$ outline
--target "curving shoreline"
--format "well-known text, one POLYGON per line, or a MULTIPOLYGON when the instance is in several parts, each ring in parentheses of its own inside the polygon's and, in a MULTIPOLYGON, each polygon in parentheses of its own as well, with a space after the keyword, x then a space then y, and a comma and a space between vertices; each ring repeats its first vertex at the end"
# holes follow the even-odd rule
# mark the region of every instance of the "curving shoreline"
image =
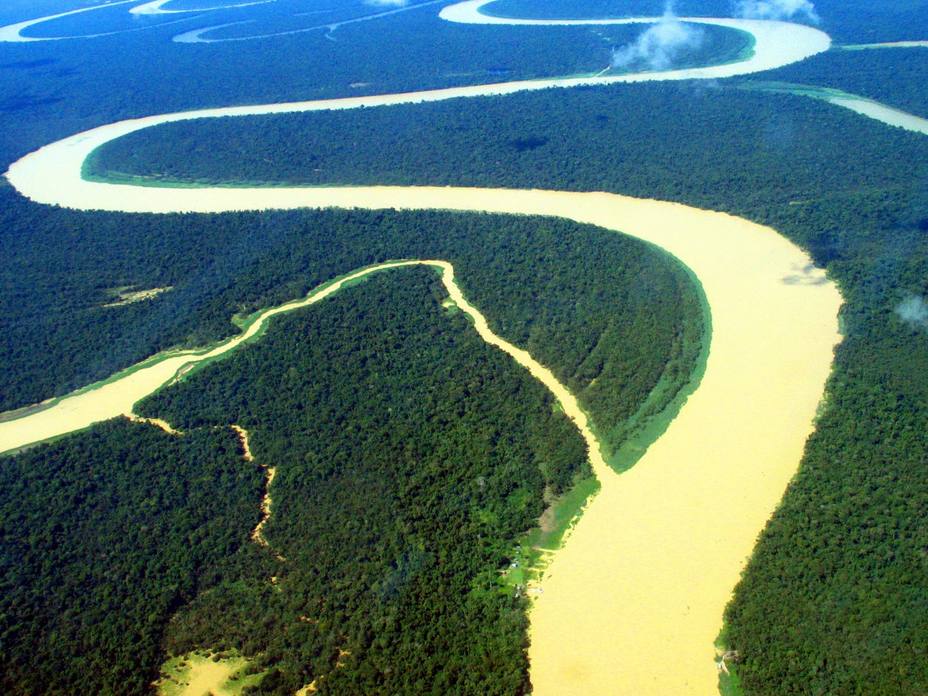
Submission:
POLYGON ((891 107, 871 99, 841 92, 836 90, 828 90, 834 93, 827 96, 819 97, 832 104, 852 111, 858 114, 891 126, 918 133, 928 136, 928 120, 905 111, 891 107))
MULTIPOLYGON (((440 270, 443 285, 454 304, 468 316, 478 334, 486 343, 507 353, 553 394, 566 415, 576 424, 588 447, 590 462, 598 476, 608 469, 587 417, 571 392, 557 380, 551 370, 537 362, 531 355, 494 333, 482 313, 467 300, 455 280, 454 268, 449 262, 441 260, 404 260, 386 262, 355 271, 313 290, 304 298, 262 311, 245 331, 210 348, 181 352, 146 361, 130 369, 125 377, 65 396, 45 409, 0 423, 0 452, 15 449, 87 427, 96 422, 120 416, 153 425, 172 435, 182 434, 161 419, 141 418, 125 407, 126 400, 138 401, 171 382, 180 371, 217 358, 258 337, 272 317, 310 306, 331 296, 349 284, 380 271, 415 266, 431 266, 440 270)), ((231 425, 242 443, 245 461, 253 460, 247 432, 241 426, 231 425)), ((264 518, 252 535, 258 543, 267 546, 260 531, 270 514, 268 503, 264 518)), ((268 486, 274 475, 274 469, 268 469, 268 486)))
POLYGON ((173 0, 151 0, 151 1, 134 7, 129 10, 130 14, 135 15, 148 15, 181 14, 199 12, 207 12, 215 10, 224 10, 248 7, 256 5, 268 4, 276 0, 255 0, 234 4, 199 8, 177 9, 164 9, 165 5, 169 4, 173 0))
MULTIPOLYGON (((822 31, 808 26, 784 21, 709 17, 679 17, 679 22, 718 26, 742 31, 753 36, 755 43, 753 54, 741 61, 705 67, 640 73, 630 75, 590 78, 604 81, 589 84, 611 84, 617 82, 635 82, 651 80, 714 79, 738 76, 777 68, 800 61, 827 50, 831 47, 831 38, 822 31)), ((507 26, 581 26, 651 24, 661 21, 661 17, 640 17, 589 19, 520 19, 484 14, 482 9, 496 0, 466 0, 444 8, 439 15, 442 19, 456 23, 507 26)))
MULTIPOLYGON (((841 296, 804 253, 773 230, 736 217, 677 204, 604 193, 426 187, 165 189, 85 181, 81 175, 83 163, 96 148, 119 136, 161 123, 197 118, 353 108, 481 96, 498 96, 531 89, 644 81, 728 77, 786 65, 827 49, 831 39, 818 30, 780 22, 697 18, 689 20, 743 29, 755 35, 755 54, 741 63, 661 73, 529 81, 369 97, 200 110, 125 121, 90 130, 42 148, 13 164, 6 176, 19 192, 35 201, 79 209, 136 212, 215 212, 304 207, 429 209, 551 215, 626 233, 662 247, 691 269, 701 283, 712 313, 712 344, 702 382, 661 437, 629 472, 616 476, 600 458, 592 463, 602 488, 548 568, 531 613, 531 677, 537 694, 706 694, 716 689, 712 644, 721 626, 722 612, 759 531, 769 519, 799 463, 830 369, 841 296)), ((272 315, 320 300, 349 280, 383 268, 417 264, 445 265, 442 261, 404 261, 358 271, 298 301, 265 312, 239 336, 205 352, 176 353, 38 412, 0 424, 0 451, 15 428, 34 427, 53 436, 76 424, 129 412, 137 394, 155 390, 193 360, 211 359, 255 335, 272 315)), ((459 293, 449 264, 442 278, 456 304, 471 315, 483 339, 507 352, 543 381, 553 376, 518 348, 489 332, 484 319, 459 293)), ((445 20, 503 24, 562 24, 567 21, 493 20, 478 11, 488 0, 475 0, 443 9, 445 20)), ((583 432, 590 424, 567 389, 557 396, 583 432)), ((591 458, 599 454, 594 439, 588 439, 591 458)))
POLYGON ((796 95, 819 100, 844 108, 881 123, 928 136, 928 119, 923 118, 863 96, 853 94, 834 88, 782 82, 758 82, 745 85, 743 89, 750 91, 756 91, 796 95))

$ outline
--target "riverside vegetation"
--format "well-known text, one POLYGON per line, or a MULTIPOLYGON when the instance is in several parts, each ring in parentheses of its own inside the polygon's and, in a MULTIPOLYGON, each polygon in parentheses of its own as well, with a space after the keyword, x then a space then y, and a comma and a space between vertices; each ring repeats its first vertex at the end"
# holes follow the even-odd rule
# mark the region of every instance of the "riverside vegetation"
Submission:
MULTIPOLYGON (((481 103, 500 132, 547 141, 531 147, 498 147, 464 167, 455 129, 445 132, 444 165, 482 185, 517 184, 601 188, 725 209, 770 224, 805 246, 841 282, 848 300, 844 318, 848 337, 840 349, 826 407, 800 473, 762 540, 729 612, 729 645, 738 651, 745 691, 752 694, 832 693, 919 693, 927 691, 925 601, 926 500, 924 422, 928 415, 927 348, 918 312, 899 315, 899 304, 926 296, 926 154, 921 140, 827 106, 784 96, 734 94, 730 91, 682 84, 509 97, 496 113, 490 100, 481 103), (570 99, 584 122, 554 120, 549 132, 535 127, 539 114, 558 114, 558 102, 570 99), (584 157, 562 156, 558 139, 584 157), (656 108, 636 111, 640 99, 656 108)), ((455 76, 447 60, 409 61, 392 34, 373 36, 367 51, 343 37, 342 52, 325 71, 311 68, 319 53, 276 41, 226 45, 209 81, 202 81, 201 53, 178 54, 163 48, 172 28, 132 35, 135 52, 116 39, 80 43, 80 50, 69 55, 64 44, 44 44, 26 61, 18 50, 3 48, 0 153, 4 162, 83 127, 130 116, 232 101, 255 102, 379 91, 485 79, 498 65, 487 62, 467 76, 455 76), (128 95, 118 104, 105 106, 92 85, 128 95), (182 64, 174 80, 158 80, 168 59, 182 64), (424 69, 425 83, 409 72, 424 69)), ((239 255, 219 253, 219 221, 253 225, 254 238, 279 239, 254 216, 96 216, 93 222, 111 234, 95 237, 90 219, 21 202, 7 188, 0 211, 17 210, 3 224, 3 249, 35 242, 30 269, 41 269, 63 239, 75 249, 104 249, 108 243, 125 244, 125 271, 82 306, 86 309, 110 289, 132 284, 141 289, 165 286, 172 264, 184 264, 182 225, 196 231, 215 225, 200 241, 214 246, 200 282, 217 280, 195 301, 159 308, 177 289, 120 313, 144 306, 174 327, 150 341, 156 347, 228 330, 225 317, 262 296, 230 290, 211 316, 201 305, 230 284, 239 255), (147 257, 163 264, 150 280, 133 265, 131 255, 148 246, 147 257), (183 328, 185 307, 196 307, 199 319, 183 328)), ((925 3, 817 0, 826 28, 840 43, 923 39, 925 3)), ((109 372, 90 349, 33 393, 49 395, 68 381, 109 372)), ((447 51, 474 60, 519 29, 474 28, 480 51, 447 51)), ((67 461, 61 448, 76 446, 87 434, 19 456, 48 458, 42 471, 67 461)), ((133 344, 135 329, 157 336, 141 314, 110 333, 117 343, 133 344)), ((258 498, 249 482, 228 499, 247 502, 247 515, 258 515, 258 498)), ((17 296, 47 305, 62 280, 35 283, 36 298, 17 296)), ((306 279, 286 288, 268 280, 268 295, 306 288, 306 279)), ((127 364, 148 351, 137 344, 114 361, 127 364)), ((249 526, 230 519, 225 527, 247 537, 249 526)), ((13 305, 3 324, 28 320, 13 305)), ((232 231, 233 251, 246 246, 244 232, 232 231)), ((327 162, 325 175, 357 172, 327 162)), ((462 273, 468 295, 492 317, 496 316, 478 300, 462 273)), ((91 337, 87 315, 77 319, 78 330, 91 337)), ((869 94, 902 107, 889 91, 869 94)), ((391 177, 414 179, 408 164, 391 177)), ((6 276, 3 288, 26 286, 6 276)), ((30 402, 18 386, 14 403, 30 402)), ((383 134, 366 135, 368 147, 383 134)), ((435 116, 435 104, 418 113, 435 116)), ((241 148, 247 155, 262 142, 241 148)), ((565 46, 577 35, 563 33, 565 46)), ((61 362, 65 349, 48 361, 61 362)))
POLYGON ((506 355, 482 343, 463 314, 443 305, 444 291, 432 269, 414 268, 381 272, 314 308, 281 318, 262 340, 141 404, 142 414, 160 414, 183 428, 214 426, 232 417, 249 430, 254 457, 276 466, 273 514, 264 532, 271 549, 282 558, 271 571, 255 560, 180 612, 166 638, 169 651, 181 654, 196 646, 237 648, 271 670, 254 693, 289 694, 314 680, 320 693, 516 693, 526 689, 524 595, 500 584, 499 570, 509 565, 517 536, 534 526, 545 504, 570 489, 577 478, 590 476, 584 442, 545 389, 506 355))
MULTIPOLYGON (((928 196, 928 140, 799 96, 750 93, 737 89, 739 83, 714 86, 661 84, 516 95, 500 101, 476 100, 350 113, 274 117, 233 124, 251 143, 244 163, 198 154, 183 145, 195 139, 204 146, 230 136, 233 125, 220 122, 167 125, 126 139, 159 166, 137 171, 182 178, 234 179, 339 183, 452 184, 620 191, 728 211, 770 225, 804 246, 841 283, 847 302, 842 318, 846 337, 838 353, 823 412, 798 476, 761 539, 728 612, 728 646, 736 651, 741 684, 747 694, 854 693, 904 694, 928 691, 926 603, 928 574, 924 551, 928 542, 928 481, 922 471, 928 448, 921 425, 928 416, 928 346, 924 316, 902 309, 920 306, 928 292, 928 196), (167 136, 179 142, 183 157, 158 156, 157 143, 167 136), (332 144, 335 127, 365 134, 363 141, 332 144)), ((116 141, 98 163, 124 146, 116 141)), ((121 156, 115 170, 132 171, 121 156)))
POLYGON ((928 119, 928 97, 924 85, 928 79, 928 48, 907 50, 889 49, 858 51, 831 51, 801 63, 774 71, 765 76, 773 80, 800 84, 835 88, 879 101, 928 119))
MULTIPOLYGON (((642 29, 635 26, 558 27, 539 30, 534 27, 497 27, 453 25, 438 18, 435 5, 366 23, 342 27, 334 35, 336 41, 326 39, 324 30, 266 40, 177 47, 170 38, 190 26, 184 23, 82 42, 76 52, 72 42, 46 42, 23 46, 0 45, 0 161, 7 163, 64 135, 123 118, 203 107, 402 92, 501 81, 596 73, 609 67, 613 48, 633 42, 642 29), (206 60, 212 64, 208 80, 203 80, 206 60)), ((703 42, 679 53, 678 59, 691 63, 734 60, 745 48, 745 37, 741 32, 707 26, 703 42)), ((294 10, 294 2, 277 1, 248 10, 258 21, 216 32, 215 37, 268 33, 285 28, 274 8, 294 10)), ((108 12, 95 12, 66 18, 34 29, 36 35, 84 34, 88 24, 101 31, 108 12)), ((240 12, 211 12, 199 23, 220 24, 241 19, 240 12)), ((126 22, 126 7, 113 8, 121 20, 112 28, 145 26, 153 21, 140 16, 126 22)), ((347 2, 323 16, 326 22, 352 14, 347 2)), ((295 26, 311 26, 320 20, 304 17, 290 22, 295 26)))

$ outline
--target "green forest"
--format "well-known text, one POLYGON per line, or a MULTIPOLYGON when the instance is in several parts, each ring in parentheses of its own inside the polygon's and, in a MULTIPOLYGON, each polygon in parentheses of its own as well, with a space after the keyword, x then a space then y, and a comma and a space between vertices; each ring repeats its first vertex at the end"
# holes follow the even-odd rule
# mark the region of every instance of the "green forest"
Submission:
POLYGON ((744 79, 706 85, 699 82, 631 85, 524 93, 507 97, 459 99, 446 102, 351 111, 201 120, 163 125, 118 139, 98 150, 87 167, 90 175, 120 178, 120 173, 161 179, 186 181, 323 184, 415 184, 526 187, 578 190, 607 190, 645 197, 655 197, 748 214, 766 206, 859 192, 897 190, 911 196, 911 182, 924 174, 928 144, 922 136, 893 129, 828 104, 789 95, 754 94, 736 87, 753 83, 744 79), (243 152, 231 154, 217 146, 235 137, 249 144, 243 152), (855 158, 846 157, 847 140, 855 143, 855 158))
POLYGON ((5 694, 145 694, 163 659, 163 635, 178 608, 220 583, 222 565, 250 546, 249 533, 258 520, 264 478, 258 467, 242 461, 239 441, 230 429, 201 429, 176 439, 153 427, 120 419, 96 426, 91 431, 2 460, 0 471, 0 689, 5 694))
POLYGON ((441 307, 444 294, 434 270, 418 268, 380 272, 322 304, 278 320, 263 340, 141 404, 141 413, 162 416, 183 428, 217 425, 233 418, 249 431, 256 461, 279 468, 271 490, 275 507, 265 535, 273 552, 286 558, 275 571, 277 592, 272 592, 261 566, 253 563, 181 612, 167 638, 169 651, 182 653, 197 645, 235 647, 272 670, 256 693, 289 694, 318 677, 319 693, 412 693, 510 694, 526 691, 524 596, 499 584, 499 570, 508 565, 517 536, 535 525, 545 503, 567 490, 577 476, 590 475, 583 441, 543 387, 504 354, 484 344, 462 313, 441 307), (337 668, 339 650, 350 653, 337 668))
MULTIPOLYGON (((229 526, 237 545, 181 530, 150 538, 144 555, 120 547, 100 563, 163 568, 165 577, 194 572, 166 588, 154 571, 133 571, 146 580, 113 590, 106 580, 79 574, 87 540, 88 495, 11 486, 8 506, 31 502, 39 512, 56 499, 77 522, 10 517, 0 556, 11 559, 28 543, 34 555, 73 550, 77 560, 4 578, 10 599, 30 597, 10 618, 11 662, 2 661, 10 693, 35 693, 42 678, 68 692, 144 693, 166 657, 199 648, 236 649, 253 660, 253 673, 266 672, 257 693, 289 693, 319 676, 333 693, 421 693, 432 688, 463 693, 520 693, 526 690, 524 598, 497 573, 510 562, 524 562, 515 541, 536 524, 542 510, 588 473, 581 440, 544 391, 505 356, 484 346, 461 315, 441 308, 442 292, 430 270, 388 272, 301 314, 276 319, 262 340, 138 407, 143 414, 165 417, 186 434, 175 440, 147 425, 106 425, 15 456, 9 474, 74 459, 79 473, 116 467, 130 449, 140 462, 189 462, 193 469, 221 455, 203 451, 214 439, 244 467, 250 487, 236 501, 217 495, 215 504, 242 506, 229 526), (258 465, 276 466, 273 516, 266 532, 274 554, 241 542, 258 519, 261 480, 228 438, 232 422, 248 428, 258 465), (58 610, 84 632, 49 635, 29 627, 29 618, 58 610), (145 614, 145 653, 126 657, 139 634, 120 628, 145 614), (89 598, 114 616, 93 613, 71 574, 94 586, 89 598), (38 652, 53 675, 24 673, 30 656, 38 652), (171 545, 178 535, 197 548, 185 561, 171 545), (62 582, 55 604, 42 604, 43 591, 62 582), (99 598, 112 596, 133 610, 121 614, 99 598), (300 620, 309 610, 329 619, 322 625, 300 620), (406 575, 420 578, 407 592, 406 575), (325 604, 339 587, 339 603, 325 604)), ((626 441, 631 416, 655 416, 689 380, 705 330, 698 287, 664 253, 621 235, 548 218, 430 213, 303 211, 267 214, 147 216, 73 212, 33 205, 6 192, 10 219, 31 220, 29 235, 3 230, 12 257, 2 281, 16 292, 3 296, 3 316, 18 333, 6 343, 9 392, 29 382, 28 373, 79 382, 89 363, 103 375, 159 346, 204 341, 236 330, 229 317, 298 297, 325 280, 362 265, 411 256, 449 259, 468 298, 486 313, 496 331, 526 347, 575 389, 611 446, 626 441), (112 306, 112 287, 173 288, 145 302, 112 306), (660 401, 644 404, 661 384, 660 401)), ((148 503, 139 511, 114 512, 113 521, 145 532, 154 524, 148 503)), ((155 481, 137 495, 171 502, 155 481)), ((135 486, 132 471, 119 482, 135 486)))
MULTIPOLYGON (((0 161, 6 164, 58 138, 115 120, 194 108, 396 92, 510 79, 527 79, 598 71, 607 66, 613 46, 633 41, 642 31, 640 27, 505 27, 450 24, 439 19, 432 6, 365 23, 341 27, 330 41, 319 31, 254 41, 178 46, 170 38, 192 27, 224 24, 242 19, 234 10, 211 13, 162 26, 88 41, 0 45, 0 161)), ((840 44, 924 38, 923 26, 928 26, 928 1, 816 0, 823 28, 840 44)), ((661 15, 664 0, 623 0, 619 13, 614 0, 502 0, 486 8, 490 13, 540 17, 554 13, 576 17, 636 14, 661 15)), ((88 21, 101 28, 132 28, 153 23, 138 16, 129 21, 122 6, 63 19, 31 30, 36 35, 83 33, 88 21)), ((293 2, 278 1, 252 9, 260 21, 225 29, 216 35, 271 33, 277 29, 312 26, 320 20, 311 17, 293 18, 293 2)), ((21 21, 61 6, 56 2, 9 0, 0 7, 0 19, 7 22, 21 21)), ((680 0, 675 4, 678 14, 730 16, 730 0, 680 0)), ((326 21, 370 13, 372 8, 344 0, 315 0, 326 21)), ((711 38, 700 50, 710 49, 723 35, 705 27, 711 38)))
MULTIPOLYGON (((205 107, 367 95, 600 72, 609 66, 614 48, 633 42, 643 31, 637 26, 550 27, 500 27, 452 24, 439 18, 433 6, 362 24, 342 26, 328 40, 323 30, 266 40, 177 46, 170 37, 190 28, 188 21, 80 43, 78 52, 67 41, 22 45, 0 44, 0 161, 8 163, 57 138, 120 119, 205 107)), ((742 32, 706 26, 703 41, 683 52, 678 58, 688 64, 733 60, 746 48, 742 32)), ((269 33, 317 24, 320 19, 292 17, 293 3, 277 2, 261 7, 262 21, 220 29, 213 37, 269 33)), ((47 35, 81 33, 91 17, 103 28, 110 21, 126 27, 125 7, 62 19, 40 27, 47 35)), ((324 21, 347 17, 366 5, 342 2, 324 21)), ((197 23, 220 25, 237 17, 234 12, 212 12, 197 23)), ((149 22, 137 16, 132 22, 149 22)))
POLYGON ((319 693, 416 693, 509 694, 527 691, 525 598, 522 588, 501 584, 499 570, 510 565, 517 538, 535 525, 545 506, 590 474, 584 442, 546 390, 506 355, 484 344, 461 312, 441 304, 446 295, 433 270, 414 268, 379 273, 317 306, 277 319, 262 339, 142 403, 142 414, 166 418, 184 434, 174 438, 151 426, 115 421, 4 460, 0 498, 2 555, 3 693, 147 693, 167 652, 182 655, 195 648, 236 649, 252 660, 252 673, 267 672, 252 694, 289 694, 316 679, 319 693), (264 477, 259 467, 276 467, 266 549, 247 539, 258 520, 264 477), (230 423, 247 428, 255 461, 246 462, 230 423))
POLYGON ((9 368, 0 373, 0 391, 5 409, 25 406, 104 378, 162 349, 177 345, 197 346, 238 331, 230 318, 300 297, 320 284, 362 266, 399 258, 437 258, 452 262, 465 295, 487 316, 495 332, 529 351, 572 389, 593 417, 608 448, 613 449, 629 435, 624 426, 660 382, 661 400, 648 405, 653 416, 687 383, 700 352, 705 331, 700 294, 684 270, 663 253, 636 240, 596 228, 548 218, 420 212, 302 211, 256 214, 164 216, 77 212, 38 206, 18 197, 8 188, 0 194, 10 204, 1 208, 0 239, 9 256, 0 278, 7 291, 0 296, 0 316, 8 330, 0 334, 0 360, 9 368), (173 288, 148 301, 111 307, 112 288, 173 288), (29 234, 16 231, 27 220, 29 234))
MULTIPOLYGON (((537 384, 474 338, 461 316, 441 307, 442 292, 428 270, 407 270, 380 275, 311 310, 276 321, 263 340, 141 406, 187 429, 179 439, 148 426, 118 421, 0 460, 0 686, 5 693, 148 693, 164 657, 200 646, 239 648, 265 676, 256 693, 288 693, 318 677, 322 693, 525 693, 524 600, 496 583, 519 538, 554 494, 583 474, 578 441, 537 384), (264 489, 264 464, 279 467, 266 551, 250 541, 264 489), (246 462, 230 428, 233 416, 252 431, 256 462, 246 462)), ((844 335, 818 423, 797 476, 759 543, 726 614, 726 637, 746 696, 852 694, 905 696, 928 693, 928 447, 923 425, 928 421, 928 140, 807 98, 742 89, 772 80, 845 89, 924 116, 925 50, 832 52, 788 68, 737 80, 568 90, 334 114, 173 124, 112 143, 93 163, 96 175, 234 183, 416 183, 605 190, 728 211, 771 226, 806 248, 842 287, 844 335)), ((689 374, 703 328, 697 291, 667 257, 615 235, 543 218, 348 211, 162 216, 81 213, 31 204, 0 181, 0 410, 20 407, 90 382, 171 345, 198 345, 236 331, 230 317, 293 298, 347 270, 388 259, 431 256, 453 262, 463 290, 502 336, 529 349, 577 393, 613 449, 622 442, 626 420, 664 378, 678 388, 689 374), (120 290, 169 288, 152 300, 106 308, 120 290)), ((0 46, 0 159, 4 165, 50 141, 118 119, 199 107, 371 94, 600 70, 614 45, 635 39, 641 29, 449 26, 431 8, 337 30, 258 41, 178 47, 170 38, 188 27, 174 25, 89 41, 0 46)), ((815 0, 821 24, 838 45, 927 38, 928 0, 815 0)), ((664 2, 589 0, 502 0, 487 10, 507 15, 580 17, 663 12, 664 2)), ((258 23, 221 29, 219 37, 295 27, 282 2, 262 7, 258 23)), ((12 0, 0 8, 3 21, 20 21, 60 5, 12 0)), ((731 14, 728 0, 678 0, 678 14, 731 14)), ((704 51, 739 50, 737 33, 714 34, 704 51)), ((86 29, 88 20, 76 17, 42 28, 51 35, 86 29)), ((235 12, 223 10, 190 24, 236 22, 235 12)), ((121 27, 116 8, 99 13, 100 27, 121 27)), ((327 0, 345 18, 371 9, 327 0)))
POLYGON ((924 321, 901 308, 928 295, 928 139, 888 127, 827 104, 799 96, 756 93, 741 89, 747 79, 716 84, 642 85, 515 95, 504 100, 474 100, 350 113, 280 117, 237 124, 222 122, 178 124, 138 135, 131 143, 167 169, 181 159, 157 155, 157 143, 169 134, 190 164, 182 175, 196 178, 208 168, 229 179, 346 183, 449 184, 603 190, 667 199, 732 212, 772 226, 803 246, 840 283, 847 302, 841 318, 846 338, 839 349, 822 416, 797 477, 760 542, 728 612, 729 646, 739 654, 738 670, 746 694, 863 693, 908 694, 928 692, 928 669, 920 651, 928 642, 928 569, 924 554, 928 532, 928 496, 922 471, 928 452, 920 427, 928 418, 928 342, 924 321), (252 144, 240 162, 202 155, 187 147, 195 132, 202 144, 228 137, 234 127, 252 144), (336 128, 359 134, 357 140, 332 141, 336 128), (286 135, 297 130, 310 136, 299 141, 286 135))

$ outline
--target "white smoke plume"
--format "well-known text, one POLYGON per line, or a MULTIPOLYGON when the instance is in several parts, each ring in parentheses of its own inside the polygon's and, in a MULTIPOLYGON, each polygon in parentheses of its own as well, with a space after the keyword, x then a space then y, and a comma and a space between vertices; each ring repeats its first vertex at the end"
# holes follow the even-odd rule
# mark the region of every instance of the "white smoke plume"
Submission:
POLYGON ((910 295, 901 302, 895 309, 896 314, 906 323, 914 327, 924 329, 928 329, 928 304, 923 297, 915 295, 910 295))
POLYGON ((820 19, 811 0, 737 0, 736 5, 736 14, 741 17, 759 19, 786 20, 797 18, 804 18, 814 23, 818 23, 820 19))
POLYGON ((697 47, 702 43, 704 35, 701 30, 681 22, 674 12, 672 4, 668 3, 661 19, 641 34, 634 43, 613 50, 611 68, 622 69, 631 66, 644 66, 652 70, 665 70, 671 67, 683 51, 697 47))

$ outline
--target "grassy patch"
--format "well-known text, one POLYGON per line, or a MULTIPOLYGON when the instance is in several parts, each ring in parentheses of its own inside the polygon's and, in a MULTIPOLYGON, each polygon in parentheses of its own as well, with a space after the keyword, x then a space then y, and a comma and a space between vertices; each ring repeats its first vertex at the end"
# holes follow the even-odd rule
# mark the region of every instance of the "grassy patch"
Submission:
POLYGON ((163 665, 160 678, 155 684, 159 696, 200 696, 207 693, 217 696, 238 696, 247 687, 256 685, 264 676, 264 672, 254 673, 249 671, 249 661, 233 650, 221 653, 197 652, 173 658, 163 665))
POLYGON ((720 671, 719 676, 719 683, 718 685, 720 696, 744 696, 744 692, 738 675, 736 666, 728 664, 729 674, 720 671))
POLYGON ((545 567, 548 554, 560 548, 564 538, 579 518, 587 504, 600 489, 600 483, 592 475, 575 482, 569 491, 551 503, 545 513, 542 524, 525 534, 520 540, 514 552, 510 566, 500 577, 501 584, 508 590, 523 586, 539 578, 545 567))

